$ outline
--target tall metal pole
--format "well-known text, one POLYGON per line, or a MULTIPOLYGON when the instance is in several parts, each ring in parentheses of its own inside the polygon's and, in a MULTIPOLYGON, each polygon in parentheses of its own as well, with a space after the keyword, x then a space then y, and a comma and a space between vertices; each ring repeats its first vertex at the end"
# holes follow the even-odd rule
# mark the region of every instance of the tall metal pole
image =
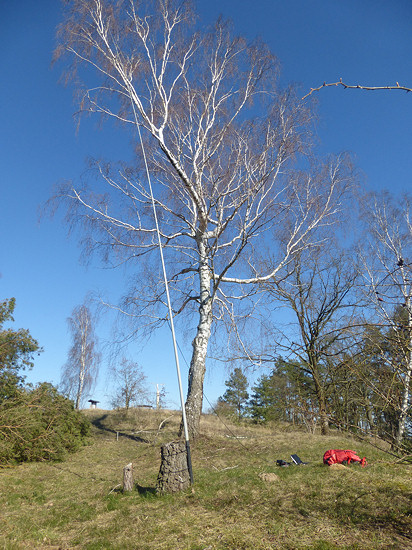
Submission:
POLYGON ((155 203, 147 161, 140 130, 139 124, 137 124, 147 176, 155 222, 161 260, 164 281, 166 292, 169 316, 174 352, 179 390, 181 404, 184 433, 186 448, 188 469, 191 483, 193 486, 193 475, 191 459, 190 445, 185 407, 180 370, 179 360, 174 325, 168 282, 166 271, 159 227, 155 203))

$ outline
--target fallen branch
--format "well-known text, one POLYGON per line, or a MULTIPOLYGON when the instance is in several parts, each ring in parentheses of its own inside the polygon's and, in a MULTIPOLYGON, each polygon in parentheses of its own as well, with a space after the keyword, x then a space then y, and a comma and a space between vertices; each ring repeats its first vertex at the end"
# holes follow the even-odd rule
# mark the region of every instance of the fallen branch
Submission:
POLYGON ((218 469, 217 467, 213 466, 214 469, 219 472, 223 472, 223 471, 235 469, 239 467, 239 465, 235 465, 237 466, 222 468, 224 469, 218 469))
POLYGON ((156 431, 160 432, 160 431, 163 426, 165 422, 174 416, 176 415, 174 414, 171 415, 167 417, 163 420, 161 422, 159 425, 158 430, 156 431))
POLYGON ((404 463, 408 464, 412 463, 412 455, 408 455, 404 456, 395 461, 395 464, 404 463))
POLYGON ((116 485, 108 494, 109 494, 109 495, 114 492, 117 488, 121 487, 121 484, 116 485))

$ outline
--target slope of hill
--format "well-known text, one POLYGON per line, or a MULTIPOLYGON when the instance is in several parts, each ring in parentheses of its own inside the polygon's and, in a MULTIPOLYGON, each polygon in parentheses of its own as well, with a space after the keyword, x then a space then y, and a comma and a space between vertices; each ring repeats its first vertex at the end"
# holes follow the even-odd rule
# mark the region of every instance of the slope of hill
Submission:
POLYGON ((93 422, 93 439, 90 445, 61 463, 32 463, 0 471, 0 547, 7 549, 33 548, 52 549, 167 549, 220 550, 309 549, 313 550, 356 549, 412 549, 412 466, 395 462, 395 458, 377 449, 369 443, 355 440, 337 432, 328 437, 307 433, 285 425, 266 428, 248 425, 224 425, 215 417, 206 415, 202 418, 201 437, 192 444, 193 464, 195 483, 193 489, 180 494, 156 496, 155 487, 160 464, 160 445, 175 438, 181 415, 172 411, 135 410, 129 413, 95 410, 85 412, 93 422), (368 459, 368 467, 351 466, 335 469, 322 465, 322 454, 329 448, 353 449, 368 459), (124 495, 121 491, 123 466, 133 461, 135 490, 124 495), (297 453, 309 465, 280 468, 276 466, 276 459, 289 460, 292 453, 297 453))

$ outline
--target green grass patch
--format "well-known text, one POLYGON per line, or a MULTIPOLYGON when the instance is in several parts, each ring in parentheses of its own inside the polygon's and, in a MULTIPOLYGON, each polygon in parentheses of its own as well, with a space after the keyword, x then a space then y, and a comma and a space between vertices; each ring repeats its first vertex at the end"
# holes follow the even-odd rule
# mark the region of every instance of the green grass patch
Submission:
POLYGON ((160 444, 176 438, 180 416, 166 411, 131 411, 127 416, 110 412, 94 411, 87 413, 94 422, 93 443, 59 464, 35 463, 0 470, 0 547, 9 550, 26 548, 107 550, 158 549, 162 550, 287 549, 309 550, 404 549, 412 547, 412 499, 411 466, 398 464, 386 454, 365 443, 337 434, 326 437, 293 430, 236 425, 229 431, 214 417, 203 417, 201 437, 192 446, 195 485, 193 489, 180 494, 156 496, 155 485, 160 463, 160 444), (350 448, 367 457, 370 465, 363 469, 355 465, 337 471, 322 465, 324 451, 332 447, 350 448), (125 495, 121 491, 123 466, 132 461, 134 465, 135 490, 125 495), (287 459, 296 452, 310 464, 306 466, 276 467, 276 459, 287 459), (233 438, 234 431, 241 439, 233 438))

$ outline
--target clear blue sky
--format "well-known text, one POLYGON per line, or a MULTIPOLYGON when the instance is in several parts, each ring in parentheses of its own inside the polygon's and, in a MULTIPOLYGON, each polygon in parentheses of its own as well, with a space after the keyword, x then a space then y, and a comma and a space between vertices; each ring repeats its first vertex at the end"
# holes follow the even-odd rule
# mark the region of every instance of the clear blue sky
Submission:
MULTIPOLYGON (((91 121, 83 123, 77 135, 73 117, 75 108, 71 90, 59 84, 59 70, 50 68, 55 39, 55 28, 61 17, 59 0, 3 0, 0 4, 0 65, 2 77, 0 87, 0 230, 0 298, 17 297, 16 327, 28 328, 46 350, 37 360, 28 380, 59 382, 61 365, 65 362, 70 343, 66 319, 89 291, 102 291, 115 298, 121 290, 125 273, 104 270, 96 263, 86 267, 80 264, 76 236, 67 237, 66 229, 59 217, 38 222, 38 209, 51 196, 53 185, 63 179, 78 179, 84 170, 86 156, 118 158, 125 143, 120 132, 110 138, 91 121)), ((201 21, 208 25, 221 13, 233 20, 236 32, 252 38, 259 34, 278 56, 282 65, 282 81, 299 83, 303 95, 311 88, 341 78, 349 84, 388 85, 397 82, 412 88, 412 1, 403 0, 205 0, 197 2, 201 21)), ((351 151, 369 189, 388 188, 397 193, 411 189, 412 167, 412 94, 401 92, 365 92, 330 88, 317 93, 319 120, 317 128, 320 154, 351 151)), ((168 334, 163 332, 135 357, 147 373, 148 383, 165 383, 170 405, 178 405, 178 397, 173 354, 168 334)), ((211 365, 206 376, 205 392, 211 402, 223 393, 227 370, 211 365)), ((106 376, 104 366, 94 396, 104 407, 108 405, 106 376)), ((103 340, 110 334, 107 320, 99 325, 98 330, 103 340)), ((182 362, 182 378, 186 382, 187 366, 182 362)))

